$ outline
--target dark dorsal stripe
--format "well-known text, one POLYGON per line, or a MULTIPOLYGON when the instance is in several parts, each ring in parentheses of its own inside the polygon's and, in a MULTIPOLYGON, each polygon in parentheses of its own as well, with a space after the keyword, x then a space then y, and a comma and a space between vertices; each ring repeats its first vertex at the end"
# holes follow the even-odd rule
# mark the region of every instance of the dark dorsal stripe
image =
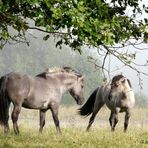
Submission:
POLYGON ((76 74, 76 75, 81 77, 82 75, 78 72, 70 67, 63 67, 63 68, 66 72, 71 73, 71 72, 75 74, 76 74))

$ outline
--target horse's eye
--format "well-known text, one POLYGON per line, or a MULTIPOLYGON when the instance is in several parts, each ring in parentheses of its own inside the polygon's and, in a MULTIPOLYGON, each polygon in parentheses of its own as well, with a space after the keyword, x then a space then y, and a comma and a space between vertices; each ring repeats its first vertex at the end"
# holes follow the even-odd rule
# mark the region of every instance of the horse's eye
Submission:
POLYGON ((112 88, 118 87, 119 86, 115 83, 116 84, 112 84, 111 87, 112 88))
POLYGON ((85 88, 84 87, 82 84, 81 88, 85 88))
POLYGON ((113 84, 111 84, 111 86, 112 88, 117 87, 117 84, 115 83, 113 84))

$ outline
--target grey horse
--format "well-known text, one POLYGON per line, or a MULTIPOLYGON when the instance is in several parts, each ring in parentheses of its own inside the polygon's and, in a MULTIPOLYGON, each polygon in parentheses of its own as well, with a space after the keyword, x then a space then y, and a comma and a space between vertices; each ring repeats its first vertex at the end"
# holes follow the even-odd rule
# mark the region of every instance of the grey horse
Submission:
POLYGON ((77 104, 81 105, 84 101, 83 91, 84 79, 82 75, 69 67, 63 67, 65 68, 48 69, 44 72, 34 77, 28 75, 15 72, 10 73, 3 76, 0 80, 0 124, 4 126, 4 133, 7 133, 9 130, 9 126, 8 122, 9 116, 9 107, 11 102, 12 102, 14 107, 11 116, 13 124, 13 126, 15 134, 19 134, 19 128, 17 123, 19 114, 20 114, 21 108, 22 107, 24 107, 30 109, 36 109, 40 111, 40 128, 39 130, 41 133, 45 124, 45 115, 47 110, 50 109, 52 113, 53 119, 56 127, 57 133, 61 133, 58 116, 59 105, 62 97, 65 92, 68 91, 76 101, 78 103, 77 104))
POLYGON ((111 82, 112 83, 105 83, 101 86, 95 89, 86 102, 79 110, 79 114, 83 116, 87 116, 91 114, 92 112, 92 115, 89 121, 89 123, 87 127, 87 131, 89 131, 90 128, 95 119, 96 115, 101 108, 105 103, 108 108, 109 108, 111 112, 109 120, 112 132, 113 131, 115 130, 115 127, 118 121, 118 113, 123 112, 125 112, 125 118, 124 127, 124 131, 126 132, 128 125, 129 120, 131 113, 131 109, 134 107, 135 101, 134 93, 130 82, 127 78, 122 75, 118 75, 114 77, 113 78, 111 82))

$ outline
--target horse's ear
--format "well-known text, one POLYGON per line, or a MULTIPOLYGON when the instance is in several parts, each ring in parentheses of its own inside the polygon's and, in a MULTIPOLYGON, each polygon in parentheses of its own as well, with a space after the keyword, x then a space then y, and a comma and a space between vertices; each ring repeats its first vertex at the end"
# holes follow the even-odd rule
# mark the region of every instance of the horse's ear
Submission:
POLYGON ((132 89, 132 87, 131 83, 129 79, 127 79, 129 85, 132 89))
POLYGON ((125 79, 124 79, 120 82, 125 83, 125 79))
POLYGON ((126 78, 124 77, 120 79, 120 82, 123 83, 125 82, 126 78))

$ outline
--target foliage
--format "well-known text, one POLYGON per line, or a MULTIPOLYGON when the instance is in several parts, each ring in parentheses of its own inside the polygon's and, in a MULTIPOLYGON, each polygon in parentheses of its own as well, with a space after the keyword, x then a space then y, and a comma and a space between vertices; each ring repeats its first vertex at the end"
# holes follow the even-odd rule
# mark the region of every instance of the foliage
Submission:
MULTIPOLYGON (((54 34, 61 37, 59 41, 57 42, 57 46, 63 43, 81 52, 81 46, 85 44, 92 46, 97 47, 101 45, 113 45, 117 43, 121 43, 123 41, 128 40, 132 37, 136 39, 142 38, 146 42, 148 37, 147 30, 147 18, 138 21, 136 20, 137 14, 141 13, 142 15, 143 11, 148 12, 148 8, 144 5, 140 9, 139 2, 142 0, 111 0, 108 2, 105 0, 55 0, 17 0, 1 0, 0 3, 0 26, 1 34, 0 32, 1 42, 1 48, 9 39, 16 40, 20 38, 21 41, 26 40, 25 36, 25 32, 29 29, 37 29, 45 32, 54 34), (127 7, 131 7, 132 11, 130 17, 126 13, 127 7), (34 26, 31 26, 27 19, 34 21, 34 26), (13 28, 14 30, 12 35, 10 29, 13 28)), ((48 33, 43 39, 46 40, 50 37, 48 33)))
POLYGON ((137 51, 129 52, 128 48, 124 51, 120 49, 131 46, 138 49, 141 43, 147 43, 148 35, 148 21, 147 17, 143 18, 143 14, 148 14, 148 8, 146 4, 142 4, 142 0, 75 0, 11 0, 0 0, 0 48, 1 48, 8 43, 21 42, 29 44, 29 43, 26 37, 26 32, 30 32, 32 30, 37 30, 45 33, 43 39, 44 40, 48 40, 51 35, 58 38, 56 45, 61 48, 63 43, 69 46, 73 49, 78 51, 81 53, 84 46, 85 45, 89 47, 96 47, 99 53, 103 51, 103 62, 101 66, 95 63, 96 66, 100 67, 110 73, 110 66, 107 70, 105 67, 106 58, 112 55, 115 57, 125 65, 136 71, 139 77, 141 73, 147 75, 147 74, 135 66, 147 66, 148 62, 146 60, 143 64, 135 63, 134 59, 135 60, 137 56, 137 51), (141 18, 138 16, 142 16, 141 18))

